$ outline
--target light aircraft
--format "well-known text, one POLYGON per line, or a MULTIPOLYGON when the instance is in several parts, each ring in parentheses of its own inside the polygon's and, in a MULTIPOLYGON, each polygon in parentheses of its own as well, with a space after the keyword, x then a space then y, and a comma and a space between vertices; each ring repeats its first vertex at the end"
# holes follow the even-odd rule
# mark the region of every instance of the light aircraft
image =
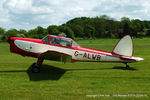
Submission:
POLYGON ((19 54, 23 56, 27 56, 34 57, 38 58, 37 62, 32 64, 32 72, 36 73, 40 72, 40 67, 41 67, 44 60, 45 59, 49 60, 66 62, 71 62, 73 63, 78 61, 79 62, 115 62, 122 63, 126 64, 126 68, 129 68, 129 65, 127 63, 139 62, 145 59, 138 57, 133 57, 133 41, 130 35, 127 35, 125 36, 117 43, 112 52, 105 51, 86 48, 79 46, 75 41, 70 38, 63 37, 52 35, 48 35, 41 39, 24 38, 18 37, 8 37, 7 41, 10 45, 10 50, 11 52, 19 54))

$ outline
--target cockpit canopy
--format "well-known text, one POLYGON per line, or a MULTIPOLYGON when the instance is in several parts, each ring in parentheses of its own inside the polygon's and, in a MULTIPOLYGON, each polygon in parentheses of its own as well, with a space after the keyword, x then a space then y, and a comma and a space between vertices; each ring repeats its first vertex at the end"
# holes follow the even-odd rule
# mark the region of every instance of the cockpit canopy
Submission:
POLYGON ((69 47, 75 46, 79 46, 77 43, 70 38, 67 38, 53 35, 49 35, 45 36, 42 40, 46 43, 49 44, 62 46, 69 47))

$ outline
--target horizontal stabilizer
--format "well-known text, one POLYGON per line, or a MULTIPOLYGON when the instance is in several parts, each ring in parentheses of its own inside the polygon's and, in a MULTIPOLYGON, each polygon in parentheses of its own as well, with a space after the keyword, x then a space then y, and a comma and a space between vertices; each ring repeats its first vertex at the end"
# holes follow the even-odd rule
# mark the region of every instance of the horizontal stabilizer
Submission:
POLYGON ((144 60, 143 58, 137 57, 132 57, 124 56, 120 56, 121 59, 134 61, 137 62, 144 60))

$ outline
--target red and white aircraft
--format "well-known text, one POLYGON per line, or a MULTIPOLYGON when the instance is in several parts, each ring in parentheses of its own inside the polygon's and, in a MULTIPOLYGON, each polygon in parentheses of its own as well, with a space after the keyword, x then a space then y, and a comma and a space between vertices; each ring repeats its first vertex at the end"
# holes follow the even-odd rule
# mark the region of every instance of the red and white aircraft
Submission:
POLYGON ((133 57, 133 43, 132 38, 128 35, 124 36, 117 44, 113 50, 114 51, 110 52, 98 50, 87 48, 82 47, 78 45, 75 41, 70 38, 68 38, 57 36, 52 35, 48 35, 41 39, 24 38, 14 37, 8 37, 7 41, 10 45, 10 50, 11 52, 19 54, 23 56, 29 56, 38 58, 37 62, 32 65, 32 71, 35 72, 35 73, 40 71, 40 67, 42 64, 44 59, 56 61, 68 62, 72 62, 72 63, 77 61, 84 62, 114 62, 125 63, 126 65, 126 68, 130 68, 129 67, 127 64, 128 63, 137 62, 145 59, 138 57, 133 57))

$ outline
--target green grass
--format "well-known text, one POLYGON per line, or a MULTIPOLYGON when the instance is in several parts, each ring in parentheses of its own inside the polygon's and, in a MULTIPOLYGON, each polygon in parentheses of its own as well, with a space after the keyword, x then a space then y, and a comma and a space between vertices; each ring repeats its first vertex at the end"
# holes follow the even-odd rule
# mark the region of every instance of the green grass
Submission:
MULTIPOLYGON (((31 73, 30 71, 32 63, 38 59, 27 57, 23 57, 19 55, 15 54, 9 52, 9 45, 6 43, 0 43, 0 99, 3 100, 46 100, 57 100, 55 99, 62 100, 80 100, 87 99, 85 100, 98 99, 109 99, 107 100, 114 99, 125 99, 123 100, 130 99, 149 99, 150 95, 150 38, 145 38, 141 39, 134 39, 134 44, 135 42, 134 49, 135 47, 134 56, 144 57, 142 58, 146 59, 142 62, 128 64, 132 67, 131 70, 124 70, 125 65, 117 63, 90 63, 92 62, 84 63, 86 62, 70 63, 64 64, 60 62, 49 61, 45 61, 41 70, 41 73, 35 74, 31 73), (122 95, 135 94, 133 95, 139 94, 143 94, 148 95, 143 97, 131 96, 127 97, 116 97, 112 95, 118 95, 118 94, 122 95), (89 97, 85 95, 111 95, 108 97, 105 96, 89 97)), ((104 50, 111 51, 119 39, 97 39, 95 40, 87 40, 77 41, 82 46, 91 48, 104 50)))

